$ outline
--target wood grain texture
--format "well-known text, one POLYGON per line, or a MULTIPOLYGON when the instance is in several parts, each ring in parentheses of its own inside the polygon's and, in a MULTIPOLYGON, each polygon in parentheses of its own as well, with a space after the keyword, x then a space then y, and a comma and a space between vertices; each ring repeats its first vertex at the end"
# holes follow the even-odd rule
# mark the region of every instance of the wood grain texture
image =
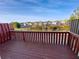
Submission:
POLYGON ((13 40, 9 41, 1 45, 0 46, 0 55, 2 59, 60 59, 58 58, 65 59, 78 59, 78 57, 72 52, 68 46, 57 45, 43 44, 41 43, 40 45, 40 43, 26 42, 19 40, 13 40))

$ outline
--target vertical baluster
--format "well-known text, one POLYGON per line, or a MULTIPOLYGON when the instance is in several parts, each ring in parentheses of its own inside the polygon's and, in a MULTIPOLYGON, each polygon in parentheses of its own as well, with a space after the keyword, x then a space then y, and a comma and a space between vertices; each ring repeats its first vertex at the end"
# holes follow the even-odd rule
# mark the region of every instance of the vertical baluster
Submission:
POLYGON ((30 41, 30 32, 28 32, 28 41, 30 41))
POLYGON ((8 40, 7 35, 6 23, 5 25, 4 23, 4 29, 5 33, 4 31, 5 35, 5 41, 7 41, 8 40))
POLYGON ((0 32, 0 45, 2 43, 2 39, 1 34, 0 32))
POLYGON ((53 32, 53 42, 55 45, 55 32, 53 32))
POLYGON ((78 38, 78 57, 79 55, 79 36, 78 38))
POLYGON ((44 32, 44 43, 46 43, 46 32, 44 32))
POLYGON ((61 33, 59 31, 59 44, 61 44, 61 33))
POLYGON ((63 44, 64 46, 66 41, 64 40, 66 40, 65 37, 65 33, 63 31, 63 44))
POLYGON ((41 32, 41 43, 43 43, 43 32, 41 32))
POLYGON ((77 56, 79 52, 79 39, 78 37, 75 45, 75 50, 74 51, 77 56))
POLYGON ((36 32, 36 42, 38 42, 37 36, 38 32, 36 32))
POLYGON ((5 24, 6 32, 7 40, 9 40, 8 33, 9 33, 8 30, 7 23, 5 24))
POLYGON ((40 35, 39 31, 37 35, 38 43, 40 42, 40 35))
POLYGON ((32 35, 31 39, 31 42, 33 42, 34 36, 34 32, 31 32, 31 37, 32 35))
POLYGON ((69 32, 67 32, 65 33, 66 37, 65 36, 66 40, 66 44, 65 42, 66 46, 68 44, 69 36, 69 32))
POLYGON ((35 43, 37 41, 36 38, 36 31, 35 34, 35 43))
POLYGON ((1 23, 0 26, 0 43, 2 43, 2 32, 1 23))
POLYGON ((58 41, 58 33, 56 31, 56 45, 58 41))
POLYGON ((41 42, 41 36, 39 31, 39 42, 41 42))
POLYGON ((41 32, 41 43, 43 43, 43 32, 41 32))
POLYGON ((23 32, 23 39, 25 43, 25 32, 23 32))
POLYGON ((37 36, 38 32, 36 32, 36 42, 38 42, 37 36))
POLYGON ((44 34, 44 43, 46 43, 46 31, 44 34))
POLYGON ((9 40, 9 36, 10 38, 8 28, 8 24, 6 24, 6 28, 7 40, 9 40))
POLYGON ((39 44, 39 31, 37 35, 38 42, 39 44))
POLYGON ((7 24, 7 28, 8 34, 8 39, 11 40, 11 36, 10 31, 9 24, 7 24))
POLYGON ((41 40, 41 44, 42 42, 42 32, 40 32, 41 40))
POLYGON ((71 34, 69 32, 68 38, 68 42, 67 44, 70 48, 71 42, 71 34))
POLYGON ((44 32, 42 32, 43 39, 43 43, 45 43, 44 40, 44 32))
POLYGON ((51 31, 49 34, 49 42, 51 45, 51 31))
POLYGON ((47 43, 47 32, 45 32, 45 43, 47 43))
POLYGON ((50 31, 50 44, 52 44, 52 33, 50 31))
POLYGON ((76 38, 74 36, 73 40, 74 38, 73 42, 72 49, 74 52, 75 46, 76 38))
POLYGON ((39 31, 37 35, 38 43, 39 41, 39 31))
POLYGON ((35 37, 34 42, 36 42, 36 31, 34 34, 34 39, 35 37))
POLYGON ((63 31, 61 34, 61 43, 63 46, 63 31))
POLYGON ((75 41, 74 48, 74 52, 75 52, 77 44, 78 39, 75 37, 75 41))
POLYGON ((23 32, 20 31, 18 34, 19 34, 19 37, 21 37, 20 40, 23 40, 23 32))
POLYGON ((34 32, 30 32, 30 41, 32 41, 32 33, 34 32))
POLYGON ((31 34, 32 33, 28 32, 29 42, 31 39, 31 34))
POLYGON ((57 44, 60 45, 59 42, 59 36, 60 32, 58 32, 57 39, 57 44))
POLYGON ((28 42, 28 32, 26 32, 27 37, 26 39, 28 42))
POLYGON ((73 47, 74 37, 73 35, 71 42, 71 50, 73 47))
POLYGON ((48 33, 48 44, 50 44, 50 33, 48 31, 47 35, 48 33))
POLYGON ((2 28, 2 38, 3 38, 2 42, 4 43, 5 39, 4 29, 3 25, 5 24, 1 24, 2 28))
POLYGON ((44 40, 43 31, 42 33, 42 38, 44 44, 44 40))
POLYGON ((67 39, 66 41, 67 33, 64 33, 64 45, 66 45, 66 44, 67 39))
POLYGON ((55 44, 54 33, 53 31, 52 34, 52 43, 55 44))
POLYGON ((49 44, 49 33, 47 31, 47 44, 49 44))
POLYGON ((0 42, 1 44, 3 39, 2 36, 2 28, 0 23, 0 42))

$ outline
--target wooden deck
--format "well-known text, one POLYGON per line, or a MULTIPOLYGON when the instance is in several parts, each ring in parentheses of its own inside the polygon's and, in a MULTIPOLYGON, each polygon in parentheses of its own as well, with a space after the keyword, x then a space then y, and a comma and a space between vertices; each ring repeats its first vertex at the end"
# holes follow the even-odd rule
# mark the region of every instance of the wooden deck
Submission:
POLYGON ((68 46, 56 45, 44 44, 29 42, 25 42, 22 40, 23 41, 19 40, 11 40, 5 43, 0 45, 0 53, 1 59, 79 59, 71 50, 68 46))
POLYGON ((79 56, 79 35, 69 32, 41 32, 25 31, 17 31, 13 30, 12 26, 8 25, 10 24, 5 23, 1 23, 0 26, 0 59, 79 59, 78 54, 79 56))

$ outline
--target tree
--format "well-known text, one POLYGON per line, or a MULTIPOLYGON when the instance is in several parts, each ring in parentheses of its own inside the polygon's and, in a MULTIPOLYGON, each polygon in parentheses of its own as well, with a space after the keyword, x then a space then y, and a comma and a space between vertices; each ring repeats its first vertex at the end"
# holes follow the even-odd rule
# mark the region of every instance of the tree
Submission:
POLYGON ((75 20, 76 19, 74 15, 73 14, 70 16, 70 20, 75 20))
POLYGON ((17 22, 16 24, 18 29, 19 28, 21 27, 20 23, 17 22))
POLYGON ((74 9, 74 15, 76 19, 79 19, 79 9, 78 7, 75 11, 74 9))
POLYGON ((75 9, 70 17, 70 21, 71 20, 79 19, 79 7, 76 9, 75 9))
POLYGON ((12 24, 14 28, 20 28, 21 24, 18 22, 11 22, 11 24, 12 24))

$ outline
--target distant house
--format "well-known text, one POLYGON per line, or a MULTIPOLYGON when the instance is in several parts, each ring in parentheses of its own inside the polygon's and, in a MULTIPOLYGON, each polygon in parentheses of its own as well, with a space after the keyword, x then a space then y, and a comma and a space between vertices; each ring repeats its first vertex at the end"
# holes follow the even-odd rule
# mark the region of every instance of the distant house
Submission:
POLYGON ((25 23, 21 23, 21 28, 29 28, 31 26, 29 24, 25 23))

